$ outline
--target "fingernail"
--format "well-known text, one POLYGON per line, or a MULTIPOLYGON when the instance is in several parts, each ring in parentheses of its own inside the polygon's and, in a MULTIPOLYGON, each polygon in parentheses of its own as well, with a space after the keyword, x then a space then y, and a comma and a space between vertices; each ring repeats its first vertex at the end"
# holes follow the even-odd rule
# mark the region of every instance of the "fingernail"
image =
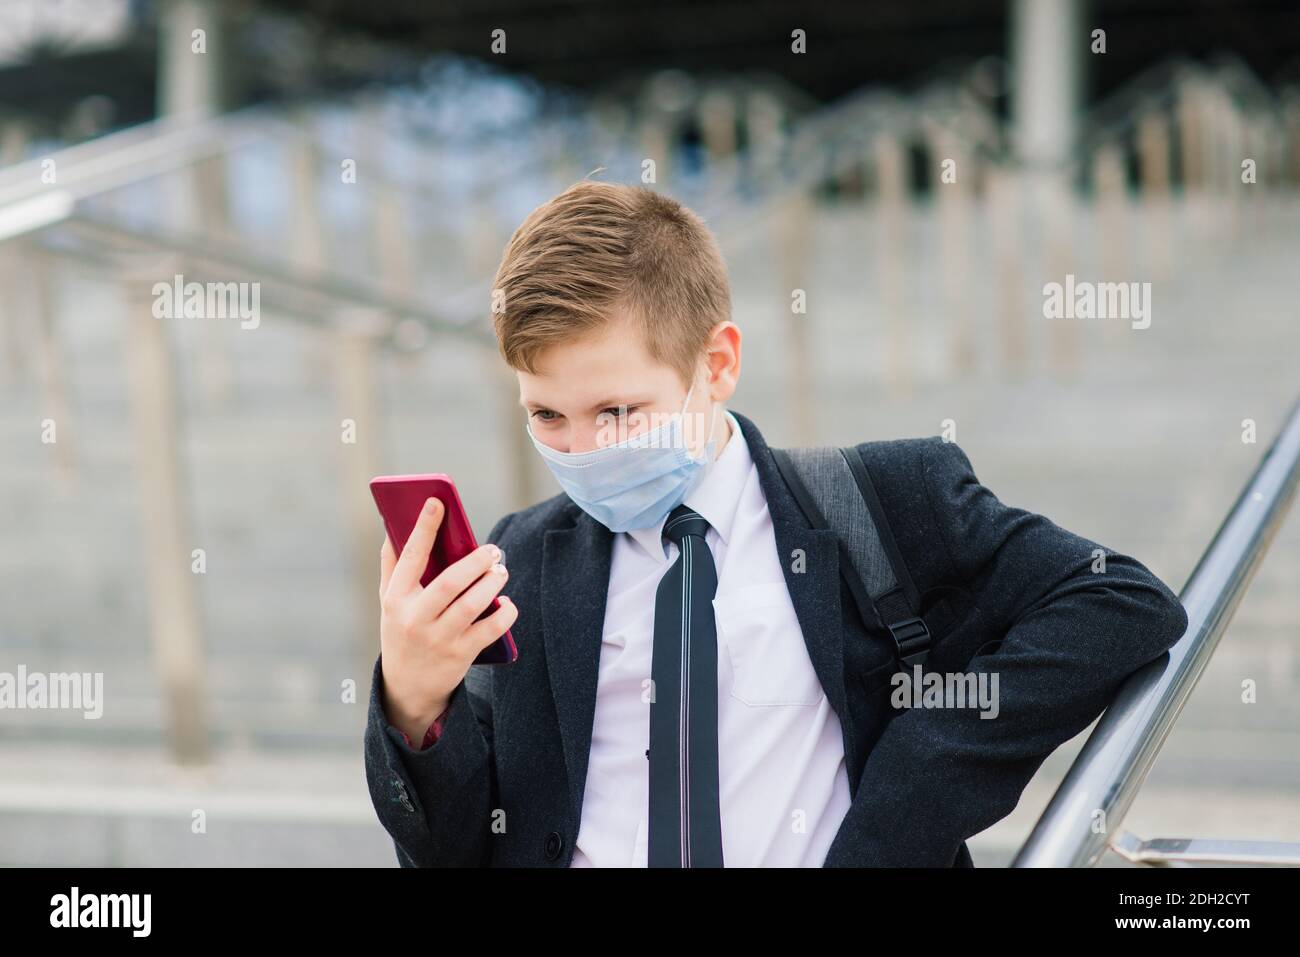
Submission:
POLYGON ((496 563, 491 568, 492 573, 499 575, 506 575, 506 568, 501 563, 496 563))
POLYGON ((495 562, 501 563, 503 559, 503 551, 497 546, 494 543, 491 547, 493 557, 495 562))

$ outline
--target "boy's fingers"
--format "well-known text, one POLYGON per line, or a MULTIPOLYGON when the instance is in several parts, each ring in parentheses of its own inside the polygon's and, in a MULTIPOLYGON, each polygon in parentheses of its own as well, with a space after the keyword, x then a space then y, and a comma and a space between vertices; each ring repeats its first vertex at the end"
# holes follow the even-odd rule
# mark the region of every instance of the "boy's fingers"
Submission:
POLYGON ((385 533, 384 541, 380 552, 381 577, 379 591, 381 600, 386 594, 397 560, 392 544, 385 533))
POLYGON ((485 544, 448 566, 425 588, 417 600, 417 616, 423 620, 430 620, 441 615, 459 595, 481 578, 502 556, 501 550, 493 544, 485 544))
POLYGON ((465 640, 476 655, 506 632, 518 617, 518 609, 510 599, 504 596, 499 596, 500 607, 490 615, 480 621, 475 622, 465 633, 465 640))
POLYGON ((443 614, 448 625, 458 634, 463 633, 488 606, 504 585, 508 576, 503 565, 494 565, 448 606, 443 614))
POLYGON ((436 498, 432 497, 427 500, 397 561, 389 587, 395 589, 399 595, 408 593, 418 587, 420 579, 428 563, 429 558, 444 511, 443 504, 436 498))

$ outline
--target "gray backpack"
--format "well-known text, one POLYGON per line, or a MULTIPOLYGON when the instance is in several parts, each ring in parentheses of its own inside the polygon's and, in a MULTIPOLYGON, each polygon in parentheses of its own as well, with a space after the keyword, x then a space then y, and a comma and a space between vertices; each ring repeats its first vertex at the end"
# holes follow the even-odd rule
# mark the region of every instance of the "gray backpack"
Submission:
POLYGON ((899 670, 909 671, 916 664, 924 665, 932 647, 931 629, 919 614, 919 595, 899 551, 865 463, 856 448, 813 447, 770 450, 780 473, 811 527, 832 530, 839 538, 840 570, 866 628, 886 628, 896 643, 896 662, 899 670))

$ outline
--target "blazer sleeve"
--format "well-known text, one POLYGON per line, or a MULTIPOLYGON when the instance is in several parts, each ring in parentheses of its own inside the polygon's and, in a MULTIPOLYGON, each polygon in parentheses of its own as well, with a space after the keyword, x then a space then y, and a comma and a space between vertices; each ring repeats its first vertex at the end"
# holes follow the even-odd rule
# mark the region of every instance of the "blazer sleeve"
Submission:
MULTIPOLYGON (((1104 571, 1094 555, 1100 545, 1059 527, 1046 517, 1006 505, 978 481, 967 456, 957 445, 934 438, 914 443, 913 469, 920 469, 933 522, 930 545, 946 553, 948 583, 964 586, 1002 641, 991 653, 975 655, 966 670, 998 676, 996 717, 982 717, 979 708, 910 708, 892 717, 868 757, 846 821, 834 843, 853 842, 853 858, 884 866, 952 866, 963 841, 1011 813, 1033 774, 1051 752, 1083 730, 1104 710, 1129 674, 1161 655, 1184 634, 1188 616, 1176 595, 1140 562, 1104 548, 1104 571)), ((847 849, 831 846, 828 864, 847 849)))
MULTIPOLYGON (((491 676, 475 665, 453 692, 442 718, 441 734, 426 749, 413 749, 402 732, 388 723, 383 706, 382 655, 374 665, 364 741, 365 770, 369 792, 380 822, 393 840, 399 864, 404 867, 447 867, 486 866, 491 862, 492 810, 498 805, 493 746, 491 676)), ((496 543, 512 516, 507 515, 490 531, 487 541, 496 543)))

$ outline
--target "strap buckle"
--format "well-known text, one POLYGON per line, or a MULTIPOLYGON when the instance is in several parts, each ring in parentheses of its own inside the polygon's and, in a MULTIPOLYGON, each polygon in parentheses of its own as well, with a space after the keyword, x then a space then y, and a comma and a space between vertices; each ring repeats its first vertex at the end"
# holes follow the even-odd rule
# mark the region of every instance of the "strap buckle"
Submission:
POLYGON ((903 668, 911 668, 917 665, 924 665, 930 652, 931 634, 927 625, 920 617, 912 617, 895 622, 889 623, 887 627, 896 641, 899 659, 903 668))

